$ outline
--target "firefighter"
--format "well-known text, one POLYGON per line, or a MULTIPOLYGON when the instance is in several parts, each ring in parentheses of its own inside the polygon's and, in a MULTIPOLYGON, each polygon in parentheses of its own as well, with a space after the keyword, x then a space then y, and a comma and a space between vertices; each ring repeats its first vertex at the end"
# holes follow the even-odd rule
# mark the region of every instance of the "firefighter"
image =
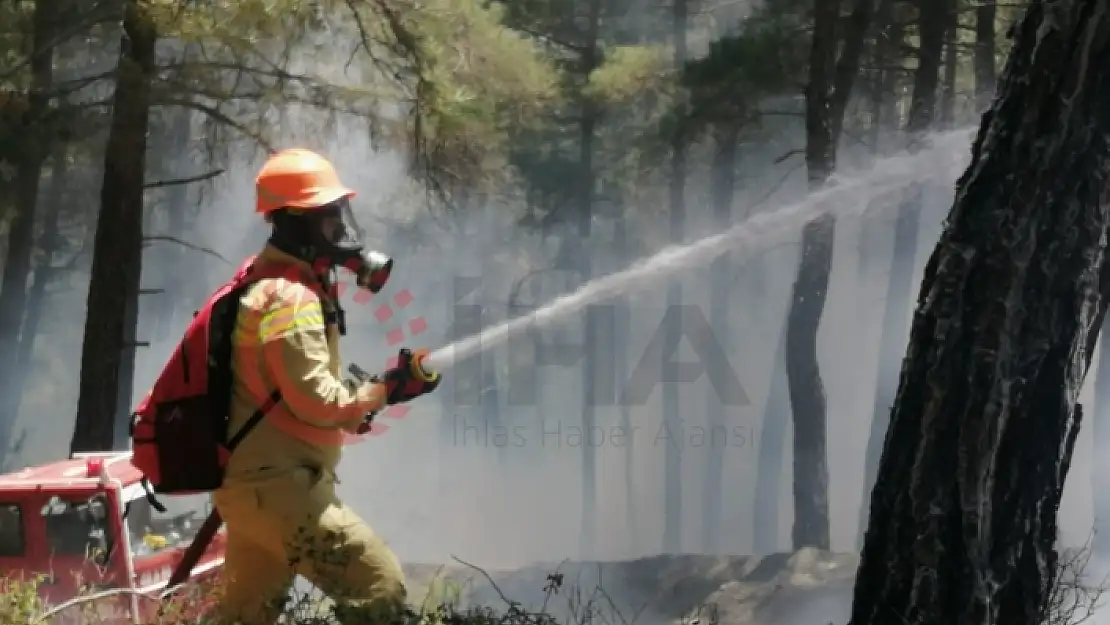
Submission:
POLYGON ((368 255, 352 232, 355 228, 348 201, 356 194, 341 183, 333 165, 316 152, 290 148, 270 156, 256 179, 256 209, 273 228, 269 239, 258 256, 259 262, 280 263, 319 280, 320 292, 289 278, 259 280, 242 295, 232 343, 232 390, 229 437, 241 428, 276 389, 282 397, 241 441, 228 461, 223 486, 214 493, 214 503, 226 523, 225 587, 220 600, 222 616, 243 625, 271 625, 278 617, 296 574, 302 575, 331 598, 343 623, 394 616, 405 607, 406 592, 400 563, 380 536, 336 496, 336 472, 345 432, 357 432, 368 413, 434 391, 440 378, 415 367, 398 366, 386 371, 379 381, 355 383, 340 379, 338 338, 342 331, 342 314, 335 292, 335 267, 359 268, 361 284, 368 255))

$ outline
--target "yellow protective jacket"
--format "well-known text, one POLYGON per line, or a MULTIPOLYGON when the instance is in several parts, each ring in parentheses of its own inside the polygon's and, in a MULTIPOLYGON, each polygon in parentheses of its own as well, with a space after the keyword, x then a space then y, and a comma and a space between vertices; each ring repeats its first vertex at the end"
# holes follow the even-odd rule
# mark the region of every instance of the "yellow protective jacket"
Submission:
MULTIPOLYGON (((232 389, 228 438, 234 435, 277 388, 283 397, 243 439, 231 455, 225 472, 225 487, 289 473, 297 467, 310 467, 335 475, 345 431, 354 432, 368 412, 379 410, 384 404, 384 385, 363 384, 355 389, 340 378, 339 336, 334 314, 336 303, 291 278, 267 278, 254 283, 241 297, 238 317, 232 340, 232 389)), ((258 262, 298 265, 304 275, 313 275, 309 264, 267 244, 257 258, 258 262)))

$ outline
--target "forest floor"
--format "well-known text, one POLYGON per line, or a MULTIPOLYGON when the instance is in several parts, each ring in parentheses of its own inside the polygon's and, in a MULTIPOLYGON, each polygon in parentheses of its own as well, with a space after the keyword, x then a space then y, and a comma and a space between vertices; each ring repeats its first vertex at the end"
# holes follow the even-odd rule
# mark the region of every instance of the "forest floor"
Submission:
POLYGON ((856 554, 836 554, 807 548, 797 552, 755 556, 658 556, 620 562, 579 562, 543 563, 516 570, 482 570, 455 563, 449 566, 409 564, 405 568, 415 597, 428 596, 430 604, 445 601, 462 607, 480 605, 499 611, 507 610, 510 601, 526 612, 545 612, 566 625, 632 625, 714 625, 718 623, 734 625, 816 625, 848 621, 853 579, 859 559, 856 554))

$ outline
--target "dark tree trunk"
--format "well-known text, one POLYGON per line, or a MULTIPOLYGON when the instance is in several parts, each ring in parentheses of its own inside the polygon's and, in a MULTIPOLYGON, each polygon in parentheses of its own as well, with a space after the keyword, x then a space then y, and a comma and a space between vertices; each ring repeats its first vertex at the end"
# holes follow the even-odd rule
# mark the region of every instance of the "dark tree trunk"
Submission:
MULTIPOLYGON (((785 365, 794 429, 793 460, 793 489, 794 515, 792 545, 794 549, 810 546, 824 549, 829 547, 826 439, 826 400, 816 355, 816 338, 830 273, 835 221, 832 216, 823 215, 805 225, 802 236, 802 250, 785 330, 785 365)), ((822 186, 835 168, 836 142, 830 111, 832 61, 836 50, 835 27, 838 16, 838 2, 831 0, 816 0, 815 23, 811 46, 809 76, 806 94, 806 154, 807 176, 812 189, 822 186)))
POLYGON ((122 371, 128 346, 126 312, 138 297, 141 275, 144 177, 151 81, 155 72, 155 46, 157 38, 153 23, 139 2, 131 0, 125 4, 119 69, 108 141, 105 154, 104 175, 101 192, 101 209, 96 228, 81 364, 80 386, 77 416, 70 448, 72 452, 109 450, 113 444, 122 371))
POLYGON ((786 334, 786 369, 794 426, 793 490, 795 515, 792 534, 793 549, 799 549, 808 546, 826 550, 830 548, 826 438, 826 398, 817 360, 817 333, 826 297, 833 251, 834 217, 823 215, 806 224, 803 233, 803 249, 799 272, 795 281, 786 334))
POLYGON ((918 29, 919 33, 918 67, 914 74, 914 89, 909 111, 906 129, 912 143, 922 134, 928 130, 936 118, 937 96, 946 35, 949 29, 949 17, 951 13, 951 0, 931 0, 924 3, 919 15, 918 29))
MULTIPOLYGON (((18 352, 21 325, 25 314, 28 283, 31 273, 36 206, 38 200, 42 167, 50 152, 50 141, 56 140, 49 130, 50 92, 53 81, 54 34, 58 13, 56 0, 41 0, 35 4, 29 48, 31 81, 26 110, 23 114, 19 130, 14 139, 19 157, 16 166, 14 185, 14 209, 8 232, 8 249, 0 282, 0 354, 14 354, 18 352)), ((0 397, 12 397, 21 392, 19 386, 23 378, 18 368, 10 361, 0 369, 0 397)), ((18 415, 12 409, 19 404, 18 400, 0 404, 6 412, 0 416, 4 432, 10 432, 18 415)), ((6 450, 11 442, 6 435, 0 442, 0 450, 6 450)))
MULTIPOLYGON (((871 494, 897 385, 901 357, 905 352, 908 320, 912 298, 911 294, 920 229, 920 219, 924 196, 922 184, 914 182, 904 193, 899 204, 895 228, 891 266, 889 271, 879 352, 879 367, 871 428, 865 455, 863 496, 860 507, 860 521, 856 545, 862 545, 871 494)), ((945 35, 949 28, 949 7, 946 0, 934 0, 930 10, 921 10, 919 20, 920 44, 918 66, 914 76, 914 90, 906 128, 909 149, 916 149, 920 137, 928 130, 934 119, 945 35)))
MULTIPOLYGON (((786 331, 786 367, 794 424, 794 548, 810 546, 827 549, 829 545, 826 440, 826 400, 817 360, 816 335, 823 309, 831 267, 835 219, 824 213, 803 228, 802 249, 786 331)), ((837 143, 847 102, 858 68, 864 41, 872 16, 872 0, 857 0, 850 18, 841 56, 837 61, 836 24, 839 18, 839 2, 835 0, 816 0, 815 19, 810 52, 810 66, 806 92, 806 153, 807 175, 811 188, 820 188, 835 169, 837 143)))
MULTIPOLYGON (((732 220, 732 207, 735 185, 739 130, 735 124, 727 124, 717 130, 715 141, 715 155, 712 172, 712 199, 717 230, 722 232, 728 229, 732 220)), ((705 554, 721 553, 720 523, 722 518, 721 502, 726 497, 723 488, 726 444, 718 444, 716 434, 711 434, 706 457, 702 519, 702 536, 705 554)), ((710 324, 718 340, 727 350, 730 344, 729 305, 732 284, 730 256, 726 253, 717 257, 711 265, 710 324)), ((715 433, 728 427, 726 409, 721 397, 711 389, 706 398, 708 432, 715 433)))
POLYGON ((851 625, 887 623, 972 625, 1033 625, 1045 622, 1047 597, 1058 561, 1056 516, 1081 417, 1077 401, 1107 302, 1099 297, 1106 265, 1108 159, 1110 154, 1110 16, 1105 0, 1065 0, 1052 3, 1050 18, 1043 2, 1035 1, 1015 28, 1015 42, 994 100, 972 148, 972 162, 958 183, 947 227, 927 266, 877 480, 854 596, 851 625))
MULTIPOLYGON (((874 17, 874 0, 854 0, 840 44, 840 56, 836 55, 837 41, 835 24, 821 27, 822 35, 814 39, 811 48, 811 62, 817 49, 827 50, 827 66, 817 63, 825 77, 819 81, 823 87, 826 100, 829 107, 827 114, 829 157, 824 176, 828 176, 835 168, 836 143, 839 139, 847 105, 857 76, 865 45, 865 39, 874 17)), ((839 0, 817 0, 817 14, 836 21, 834 15, 839 13, 839 0), (833 4, 831 12, 824 4, 833 4)), ((807 94, 807 137, 809 130, 809 103, 807 94)), ((811 70, 810 77, 814 76, 811 70)))
MULTIPOLYGON (((680 401, 677 381, 668 372, 670 354, 664 353, 660 371, 664 372, 661 383, 662 417, 668 436, 665 444, 664 525, 662 552, 666 554, 681 554, 682 532, 682 457, 680 401)), ((684 237, 685 223, 685 191, 687 171, 687 139, 680 125, 671 138, 671 167, 669 183, 670 241, 680 243, 684 237)), ((687 0, 673 0, 674 64, 681 69, 687 58, 687 0)), ((667 345, 678 344, 682 336, 681 315, 674 315, 667 323, 665 330, 667 345)), ((668 286, 666 297, 668 311, 681 306, 683 301, 681 282, 673 279, 668 286)))
MULTIPOLYGON (((591 249, 589 245, 592 227, 595 178, 593 159, 595 135, 599 112, 589 98, 583 98, 582 115, 580 126, 580 169, 578 195, 577 232, 579 239, 579 270, 582 281, 588 281, 592 275, 591 249)), ((582 484, 583 492, 580 545, 582 558, 596 551, 597 492, 596 448, 584 441, 582 447, 582 484)), ((583 433, 593 432, 596 425, 596 327, 594 310, 588 306, 584 315, 584 354, 582 370, 582 411, 583 433)), ((582 76, 587 78, 600 62, 600 29, 602 0, 590 0, 585 51, 582 56, 582 76)))
POLYGON ((980 0, 976 5, 976 37, 974 51, 974 70, 976 90, 976 102, 978 110, 985 111, 990 105, 995 92, 996 72, 996 64, 995 57, 997 50, 995 25, 997 6, 996 0, 980 0))

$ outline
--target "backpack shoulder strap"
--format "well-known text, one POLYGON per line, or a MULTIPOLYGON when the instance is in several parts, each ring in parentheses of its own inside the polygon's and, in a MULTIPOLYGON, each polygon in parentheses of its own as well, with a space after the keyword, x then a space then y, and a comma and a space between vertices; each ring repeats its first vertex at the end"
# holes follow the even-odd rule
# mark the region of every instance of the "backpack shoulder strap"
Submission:
MULTIPOLYGON (((262 262, 255 257, 247 260, 241 268, 237 278, 237 289, 245 289, 258 280, 270 278, 285 277, 305 285, 319 295, 323 295, 323 290, 319 280, 308 271, 294 264, 277 262, 262 262)), ((243 439, 282 399, 280 390, 275 389, 266 400, 251 416, 247 421, 226 444, 228 452, 234 450, 243 439)))

